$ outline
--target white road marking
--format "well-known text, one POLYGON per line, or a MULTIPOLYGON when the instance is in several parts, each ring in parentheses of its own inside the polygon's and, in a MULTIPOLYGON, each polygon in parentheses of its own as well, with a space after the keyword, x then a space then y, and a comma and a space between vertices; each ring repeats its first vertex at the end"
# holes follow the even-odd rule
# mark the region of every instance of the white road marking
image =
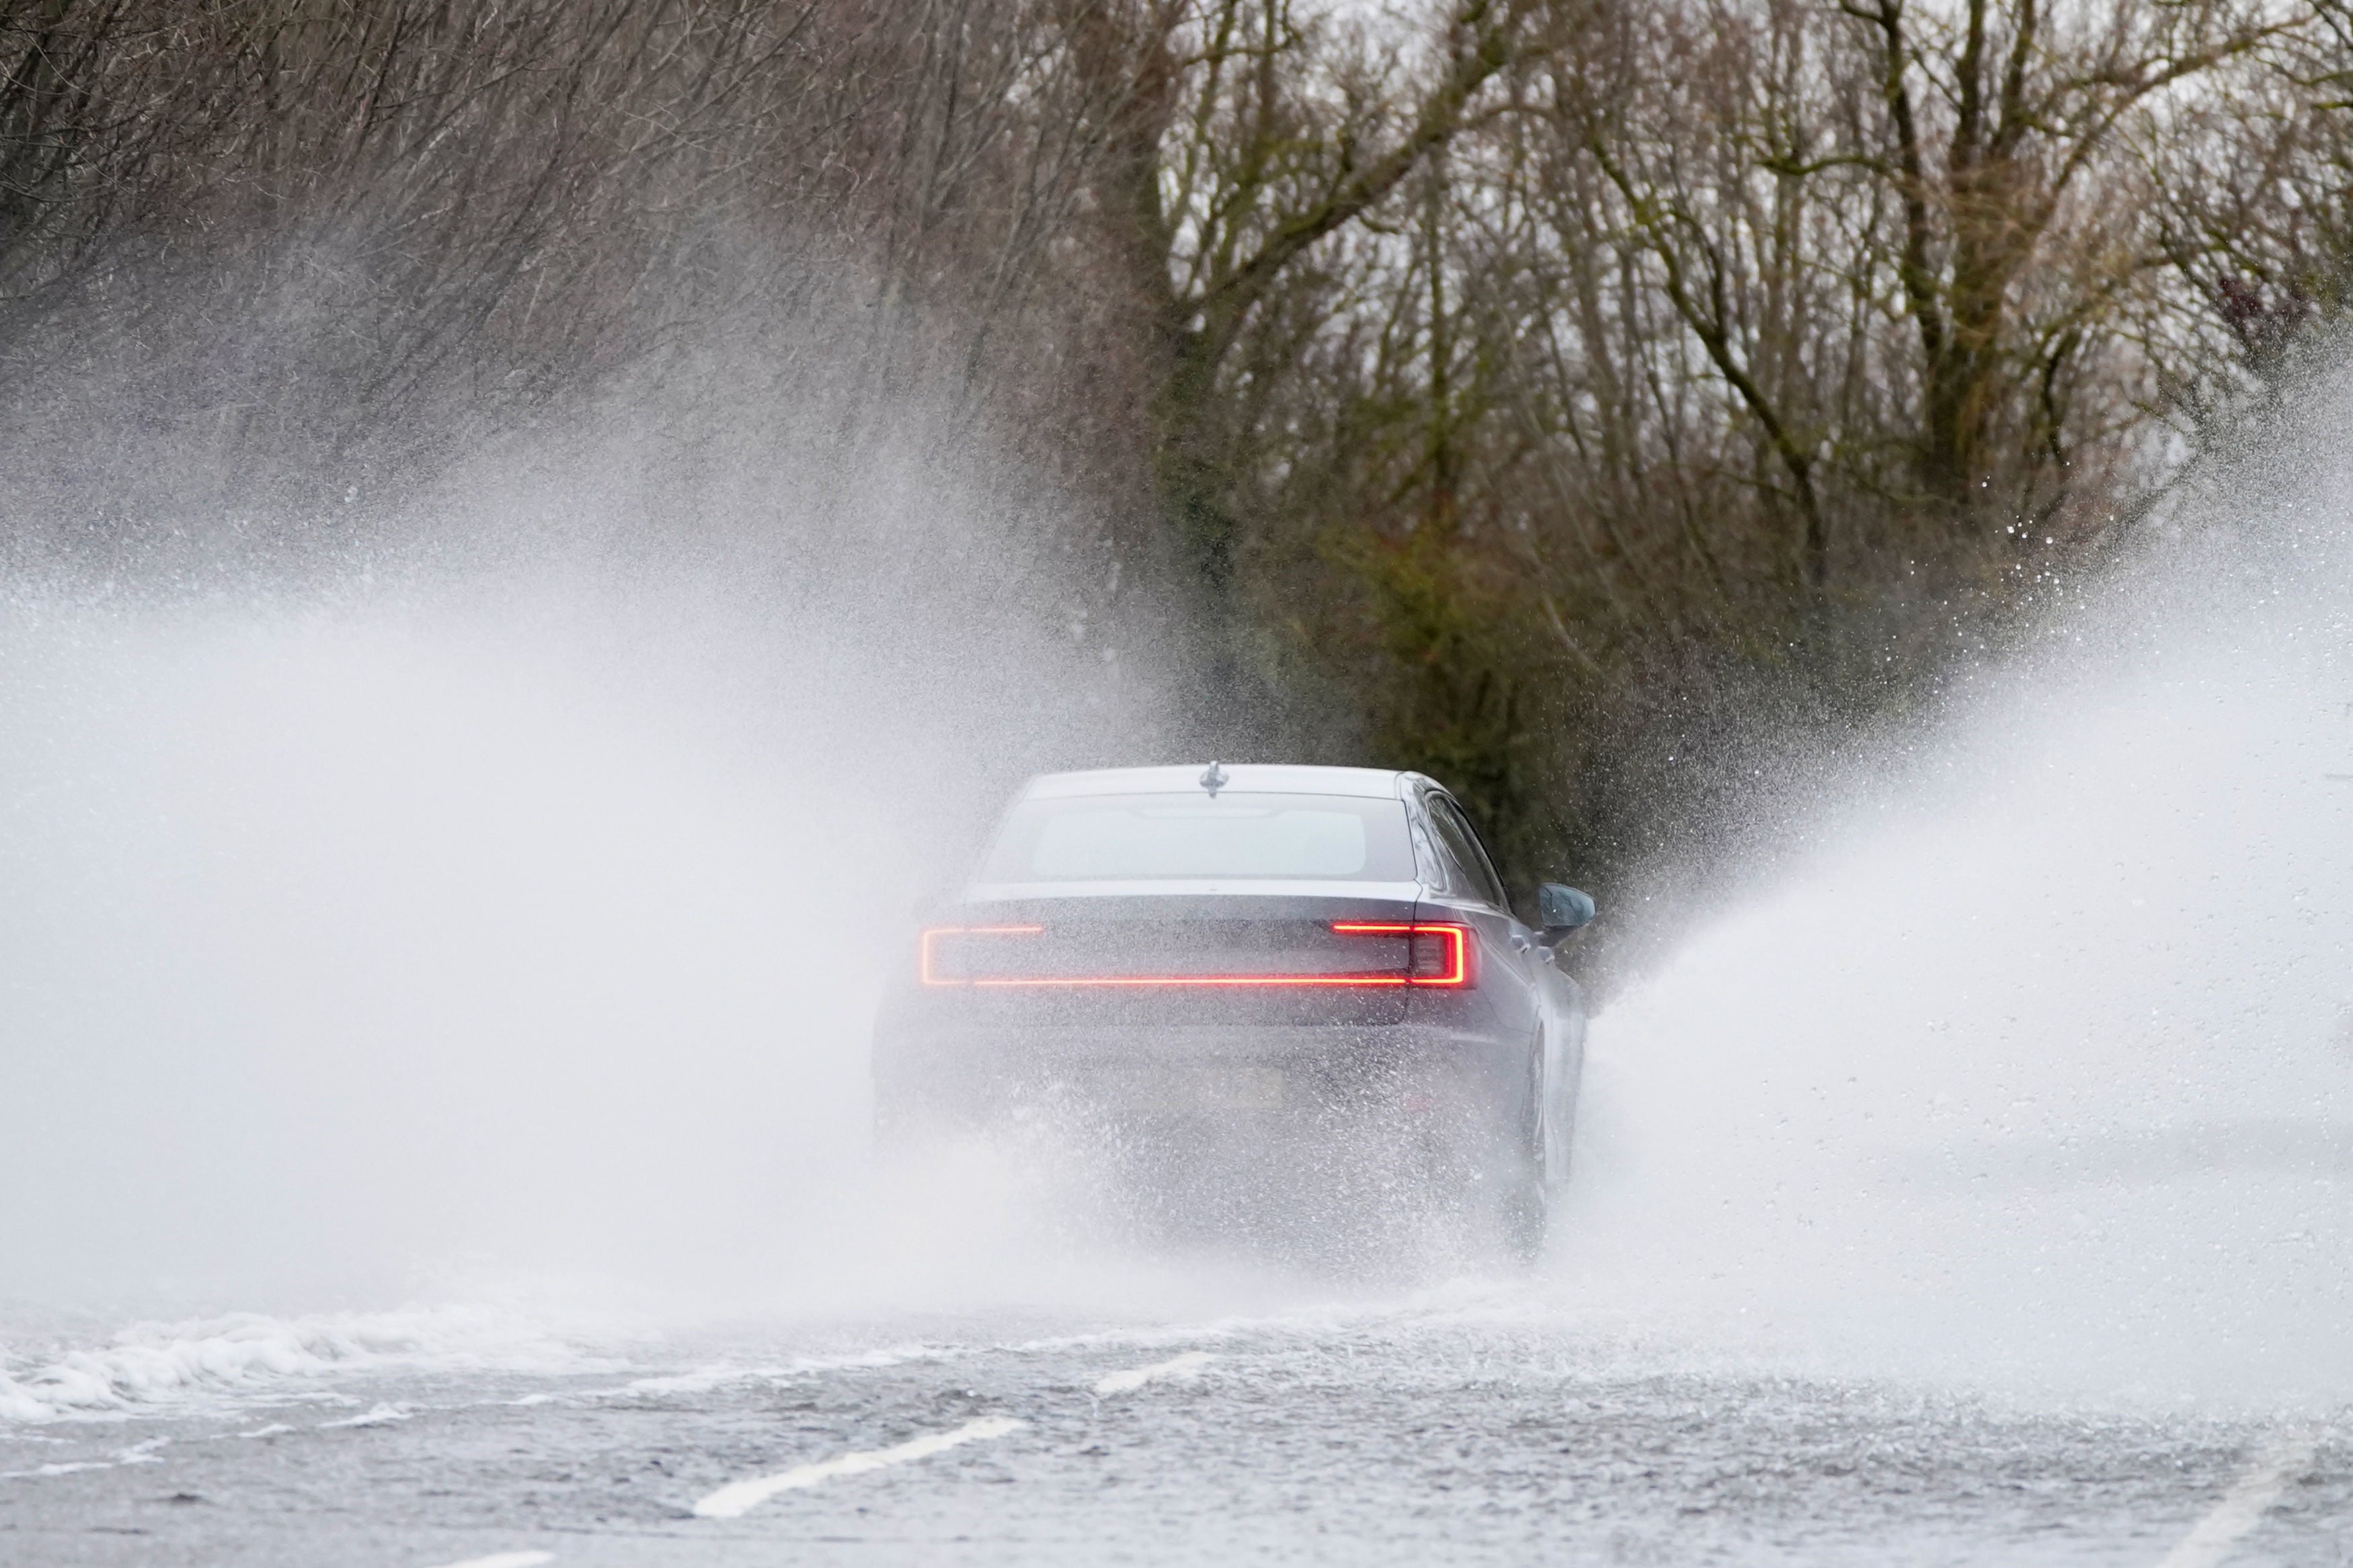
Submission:
POLYGON ((1154 1382, 1166 1380, 1186 1381, 1198 1376, 1202 1368, 1215 1358, 1208 1352, 1195 1351, 1183 1353, 1167 1361, 1109 1374, 1093 1385, 1096 1395, 1109 1395, 1128 1392, 1154 1382))
POLYGON ((773 1475, 733 1482, 706 1496, 694 1505, 693 1514, 705 1518, 736 1518, 779 1492, 813 1486, 837 1476, 858 1474, 922 1458, 965 1443, 1004 1436, 1027 1425, 1022 1419, 1006 1417, 990 1417, 972 1421, 954 1430, 923 1436, 886 1449, 849 1454, 773 1475))
POLYGON ((555 1560, 554 1553, 545 1551, 527 1550, 490 1555, 443 1565, 440 1568, 536 1568, 555 1560))
POLYGON ((2162 1561, 2158 1568, 2211 1568, 2253 1527, 2289 1483, 2302 1476, 2314 1456, 2317 1437, 2307 1430, 2276 1436, 2257 1456, 2254 1463, 2222 1499, 2162 1561))

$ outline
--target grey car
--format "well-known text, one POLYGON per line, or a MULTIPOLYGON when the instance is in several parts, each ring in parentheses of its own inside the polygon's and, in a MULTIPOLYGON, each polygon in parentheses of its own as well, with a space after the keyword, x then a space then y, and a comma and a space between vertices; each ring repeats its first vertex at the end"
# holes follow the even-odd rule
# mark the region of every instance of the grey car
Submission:
POLYGON ((971 883, 933 910, 879 1018, 873 1051, 878 1130, 893 1141, 944 1126, 997 1127, 1022 1121, 1094 1129, 1122 1151, 1157 1150, 1168 1167, 1216 1175, 1215 1149, 1274 1160, 1295 1188, 1329 1168, 1313 1151, 1347 1150, 1416 1178, 1371 1187, 1397 1206, 1432 1200, 1445 1212, 1478 1214, 1522 1252, 1539 1242, 1549 1195, 1567 1178, 1584 1047, 1585 998, 1558 960, 1563 941, 1594 916, 1590 899, 1557 883, 1538 889, 1538 924, 1523 924, 1466 814, 1441 785, 1419 773, 1373 769, 1215 763, 1046 774, 1030 780, 1008 808, 971 883))

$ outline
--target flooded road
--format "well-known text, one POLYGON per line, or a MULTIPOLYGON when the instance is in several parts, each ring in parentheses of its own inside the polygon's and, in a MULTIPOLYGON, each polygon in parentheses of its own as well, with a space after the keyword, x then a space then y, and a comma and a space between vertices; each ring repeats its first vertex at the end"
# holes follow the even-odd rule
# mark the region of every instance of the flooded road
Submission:
POLYGON ((175 1415, 10 1427, 0 1443, 0 1561, 28 1565, 570 1564, 1357 1563, 2333 1564, 2353 1561, 2353 1426, 2345 1417, 2276 1419, 2042 1408, 1861 1381, 1739 1374, 1558 1317, 1509 1284, 1251 1321, 1084 1331, 1020 1318, 901 1324, 905 1339, 740 1331, 567 1373, 369 1372, 278 1384, 275 1396, 175 1415))

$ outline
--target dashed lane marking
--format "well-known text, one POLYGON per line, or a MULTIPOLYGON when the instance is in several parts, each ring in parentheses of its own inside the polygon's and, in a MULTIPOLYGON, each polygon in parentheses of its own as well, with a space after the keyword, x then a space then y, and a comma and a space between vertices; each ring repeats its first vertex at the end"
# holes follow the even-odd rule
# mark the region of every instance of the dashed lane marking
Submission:
POLYGON ((538 1568, 555 1560, 554 1553, 545 1551, 527 1550, 488 1555, 443 1565, 440 1568, 538 1568))
POLYGON ((2158 1568, 2211 1568, 2226 1555, 2240 1538, 2251 1531, 2288 1484, 2301 1477, 2308 1468, 2317 1445, 2316 1436, 2306 1430, 2275 1436, 2226 1495, 2161 1562, 2158 1568))
POLYGON ((1172 1380, 1189 1380, 1199 1375, 1200 1370, 1214 1359, 1209 1353, 1197 1351, 1186 1352, 1167 1361, 1109 1374, 1093 1385, 1096 1395, 1109 1395, 1128 1392, 1156 1381, 1172 1380))
POLYGON ((703 1518, 736 1518, 779 1492, 810 1487, 834 1477, 861 1473, 919 1459, 966 1443, 1004 1436, 1027 1425, 1021 1418, 988 1417, 973 1421, 950 1431, 927 1435, 882 1450, 853 1453, 768 1476, 731 1482, 695 1503, 692 1512, 703 1518))

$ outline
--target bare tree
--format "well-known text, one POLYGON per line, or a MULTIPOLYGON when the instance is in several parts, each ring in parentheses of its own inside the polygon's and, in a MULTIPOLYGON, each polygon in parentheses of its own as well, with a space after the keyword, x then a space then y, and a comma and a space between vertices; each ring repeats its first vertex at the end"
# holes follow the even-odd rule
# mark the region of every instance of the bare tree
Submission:
POLYGON ((837 471, 889 450, 908 409, 1093 499, 1021 542, 1071 563, 1070 625, 1138 624, 1183 604, 1224 705, 1258 707, 1245 740, 1440 768, 1478 800, 1525 872, 1567 843, 1625 865, 1655 856, 1690 799, 1731 789, 1749 714, 1802 731, 1914 700, 1943 664, 2160 493, 2191 450, 2274 396, 2353 290, 2353 24, 2344 0, 1428 0, 1397 16, 1291 0, 0 0, 0 353, 7 357, 15 537, 76 525, 76 548, 109 549, 173 507, 340 497, 665 376, 780 405, 821 374, 837 471), (178 466, 143 479, 91 432, 127 416, 178 466))

